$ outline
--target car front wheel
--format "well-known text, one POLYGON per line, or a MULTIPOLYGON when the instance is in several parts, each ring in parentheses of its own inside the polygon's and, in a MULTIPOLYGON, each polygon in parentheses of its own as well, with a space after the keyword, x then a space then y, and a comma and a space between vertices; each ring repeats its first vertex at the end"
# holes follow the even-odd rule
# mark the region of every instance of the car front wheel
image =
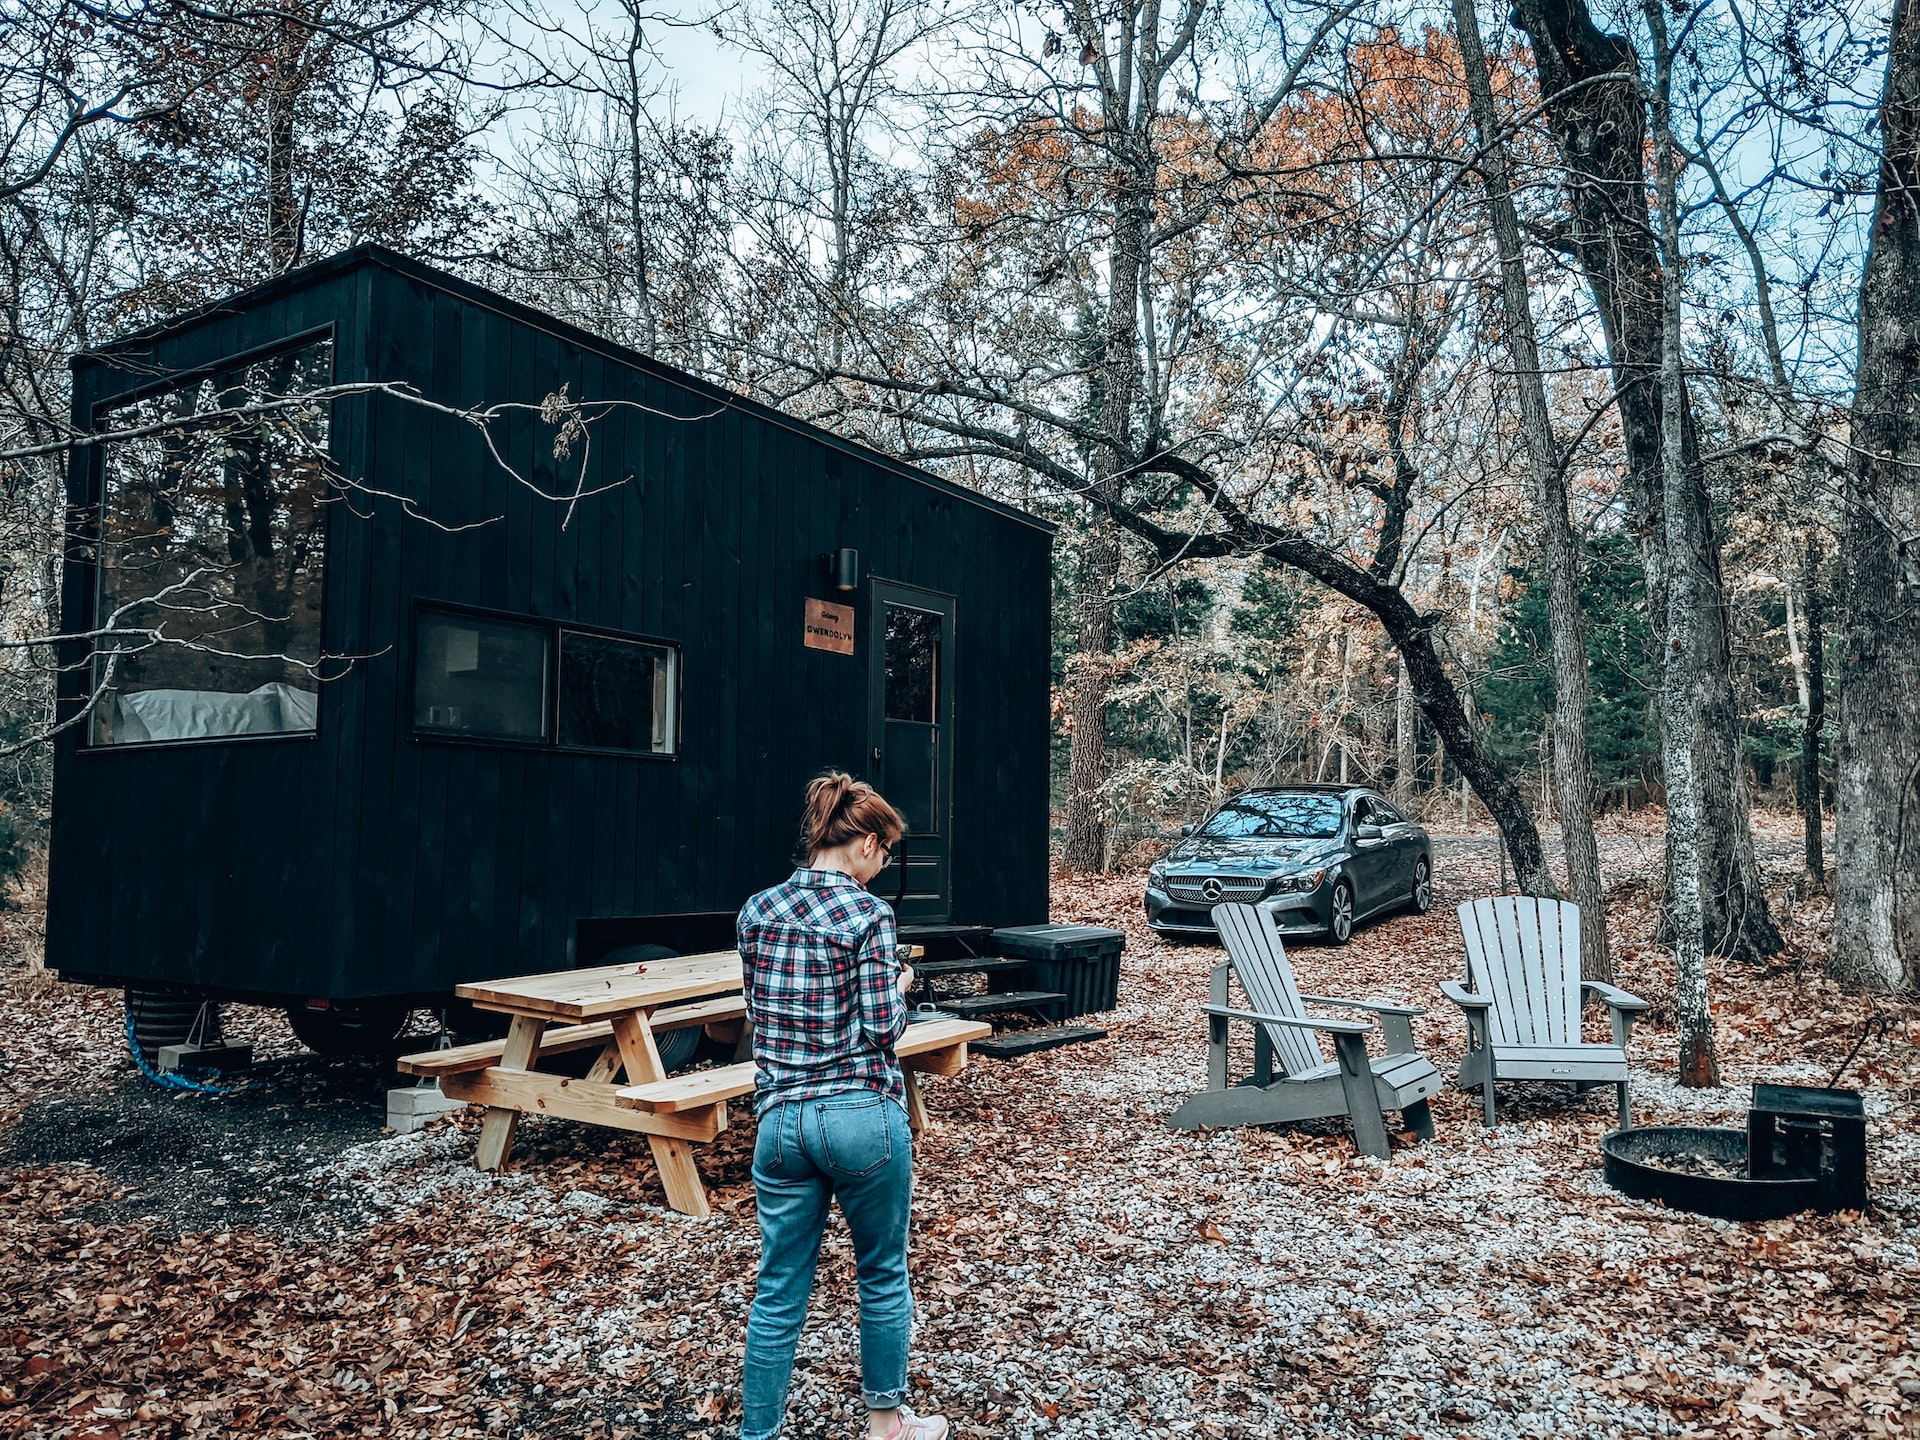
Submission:
POLYGON ((1351 937, 1354 920, 1354 903, 1352 885, 1343 877, 1335 883, 1330 897, 1327 931, 1330 942, 1336 945, 1345 945, 1351 937))
POLYGON ((1431 910, 1433 902, 1433 892, 1430 863, 1427 858, 1423 857, 1416 862, 1411 900, 1411 908, 1414 914, 1426 914, 1431 910))

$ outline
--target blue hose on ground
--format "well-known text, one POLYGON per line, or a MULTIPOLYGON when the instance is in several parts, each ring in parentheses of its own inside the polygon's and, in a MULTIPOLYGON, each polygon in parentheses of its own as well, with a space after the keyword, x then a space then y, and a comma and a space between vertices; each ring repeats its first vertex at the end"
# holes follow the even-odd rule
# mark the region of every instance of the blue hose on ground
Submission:
POLYGON ((140 1072, 150 1081, 162 1088, 186 1092, 210 1094, 228 1094, 238 1087, 226 1087, 195 1080, 182 1073, 158 1070, 143 1054, 137 1041, 133 1006, 129 1001, 126 1007, 126 1038, 129 1051, 140 1072))

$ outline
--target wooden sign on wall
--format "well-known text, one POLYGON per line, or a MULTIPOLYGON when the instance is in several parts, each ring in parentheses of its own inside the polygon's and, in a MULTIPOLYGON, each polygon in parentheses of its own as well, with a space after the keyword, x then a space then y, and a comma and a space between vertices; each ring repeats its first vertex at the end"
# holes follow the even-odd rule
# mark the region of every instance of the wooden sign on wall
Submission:
POLYGON ((808 597, 806 603, 804 643, 806 647, 851 655, 855 648, 855 624, 853 607, 808 597))

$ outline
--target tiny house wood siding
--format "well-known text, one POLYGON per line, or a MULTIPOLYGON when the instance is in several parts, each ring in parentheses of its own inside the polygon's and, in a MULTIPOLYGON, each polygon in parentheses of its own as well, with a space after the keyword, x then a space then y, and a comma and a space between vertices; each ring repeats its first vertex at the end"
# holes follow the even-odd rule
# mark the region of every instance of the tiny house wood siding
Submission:
MULTIPOLYGON (((726 913, 788 871, 802 787, 822 766, 867 769, 868 576, 955 595, 952 922, 1009 926, 1046 920, 1049 531, 1038 523, 388 253, 366 247, 75 363, 75 418, 147 380, 321 326, 334 327, 336 381, 393 381, 454 407, 539 400, 563 386, 577 400, 632 402, 595 422, 584 488, 614 487, 566 506, 534 497, 495 463, 473 427, 387 395, 336 401, 331 439, 336 465, 375 492, 407 496, 428 521, 371 492, 334 505, 329 525, 324 626, 329 652, 356 658, 322 688, 317 736, 89 750, 69 731, 56 749, 48 962, 73 977, 203 986, 256 997, 432 994, 462 980, 565 967, 581 920, 726 913), (663 758, 414 737, 409 713, 416 607, 435 602, 661 640, 680 646, 680 755, 663 758), (820 556, 845 545, 859 549, 864 585, 853 657, 802 646, 803 602, 828 592, 820 556)), ((552 494, 579 474, 552 454, 553 428, 520 411, 493 427, 504 459, 552 494)), ((92 618, 92 567, 76 552, 65 577, 69 629, 92 618)), ((98 507, 98 465, 82 455, 70 479, 76 505, 98 507)), ((83 698, 82 670, 62 688, 69 713, 83 698)))

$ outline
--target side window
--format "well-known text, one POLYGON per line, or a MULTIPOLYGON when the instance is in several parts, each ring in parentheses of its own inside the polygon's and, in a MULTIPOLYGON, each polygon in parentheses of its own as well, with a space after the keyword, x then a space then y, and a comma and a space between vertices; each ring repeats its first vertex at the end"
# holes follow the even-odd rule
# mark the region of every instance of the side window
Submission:
POLYGON ((415 640, 414 728, 423 734, 537 742, 548 739, 547 702, 551 643, 550 630, 545 626, 423 610, 419 618, 415 640))
POLYGON ((669 757, 679 752, 679 650, 676 646, 565 628, 553 622, 422 608, 417 616, 414 646, 413 727, 416 734, 438 738, 484 740, 669 757))
POLYGON ((1375 799, 1372 803, 1375 818, 1373 822, 1384 827, 1405 823, 1403 816, 1385 800, 1375 799))
POLYGON ((1352 811, 1352 823, 1356 828, 1361 825, 1378 823, 1373 814, 1372 805, 1367 796, 1360 796, 1353 802, 1352 811))
POLYGON ((668 756, 677 752, 677 651, 672 647, 562 630, 560 644, 558 734, 562 746, 668 756))

